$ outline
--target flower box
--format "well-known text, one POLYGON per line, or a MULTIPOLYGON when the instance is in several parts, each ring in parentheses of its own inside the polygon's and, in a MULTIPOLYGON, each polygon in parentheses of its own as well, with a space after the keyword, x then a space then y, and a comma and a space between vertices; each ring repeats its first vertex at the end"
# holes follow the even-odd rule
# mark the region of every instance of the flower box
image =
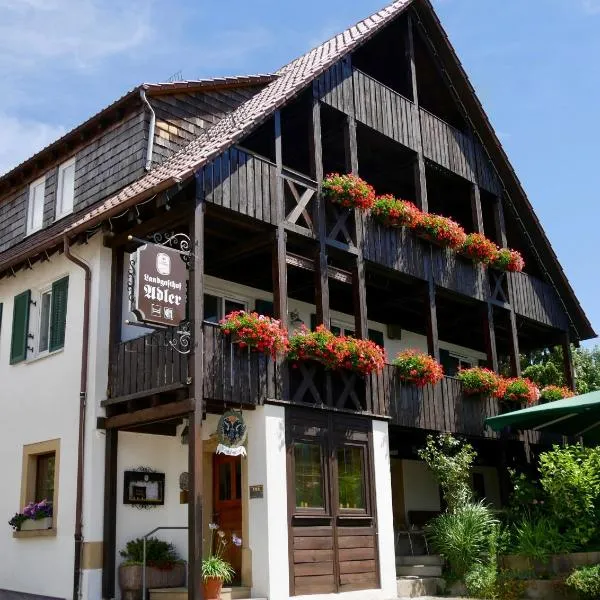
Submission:
POLYGON ((430 213, 423 213, 421 217, 415 226, 415 230, 418 236, 440 246, 450 248, 456 250, 462 247, 467 237, 463 228, 457 223, 451 219, 443 216, 430 213))
POLYGON ((417 224, 423 213, 411 202, 398 199, 391 195, 385 195, 377 198, 371 212, 376 221, 385 226, 397 228, 403 227, 414 228, 417 224))
POLYGON ((404 382, 416 385, 418 387, 423 387, 429 384, 434 385, 441 381, 443 377, 443 366, 432 357, 425 353, 410 349, 400 352, 393 361, 392 363, 397 369, 400 379, 404 382))
MULTIPOLYGON (((171 568, 166 569, 150 566, 146 566, 146 589, 163 588, 174 588, 183 587, 186 582, 186 564, 183 560, 172 564, 171 568)), ((142 600, 143 572, 143 568, 141 564, 121 564, 118 571, 119 583, 121 590, 123 600, 142 600)))
POLYGON ((465 241, 460 249, 461 254, 469 258, 475 262, 478 262, 487 265, 493 262, 497 257, 498 253, 498 249, 497 245, 480 233, 472 233, 467 235, 465 241))
POLYGON ((540 393, 540 402, 543 403, 551 402, 563 399, 574 397, 575 393, 567 387, 563 387, 550 385, 543 388, 540 393))
POLYGON ((464 394, 472 396, 489 396, 497 394, 500 384, 500 376, 493 371, 485 368, 477 367, 460 370, 456 378, 462 383, 464 394))
POLYGON ((540 397, 540 390, 530 379, 518 377, 520 378, 501 378, 497 396, 502 402, 509 406, 531 406, 537 403, 540 397))
POLYGON ((331 202, 345 208, 357 208, 363 210, 369 210, 373 205, 375 201, 375 191, 373 187, 356 175, 348 174, 340 174, 334 173, 327 176, 324 180, 322 185, 323 193, 331 202))
POLYGON ((523 258, 518 251, 505 248, 500 248, 491 264, 491 265, 499 270, 513 272, 520 272, 524 269, 525 263, 523 258))
POLYGON ((27 531, 42 530, 51 529, 53 524, 53 517, 45 517, 40 519, 27 519, 21 523, 20 531, 27 531))
POLYGON ((288 346, 288 333, 282 326, 280 321, 267 316, 260 315, 256 312, 234 311, 225 316, 220 322, 221 330, 227 335, 232 335, 233 341, 241 347, 247 347, 263 353, 268 353, 274 358, 279 354, 286 353, 288 346))

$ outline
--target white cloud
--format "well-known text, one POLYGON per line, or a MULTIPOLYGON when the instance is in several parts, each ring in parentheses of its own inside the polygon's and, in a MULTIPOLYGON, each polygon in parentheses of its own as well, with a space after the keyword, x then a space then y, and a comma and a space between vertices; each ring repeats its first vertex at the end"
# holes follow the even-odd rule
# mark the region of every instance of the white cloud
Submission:
POLYGON ((0 112, 0 130, 2 134, 2 142, 0 146, 0 175, 5 173, 46 146, 60 137, 65 133, 65 128, 61 126, 50 125, 39 121, 22 119, 0 112))
POLYGON ((151 38, 150 13, 151 3, 147 0, 110 1, 94 0, 0 0, 0 10, 3 16, 0 22, 0 63, 13 68, 39 68, 41 62, 60 60, 63 65, 86 67, 103 58, 124 52, 140 46, 151 38))

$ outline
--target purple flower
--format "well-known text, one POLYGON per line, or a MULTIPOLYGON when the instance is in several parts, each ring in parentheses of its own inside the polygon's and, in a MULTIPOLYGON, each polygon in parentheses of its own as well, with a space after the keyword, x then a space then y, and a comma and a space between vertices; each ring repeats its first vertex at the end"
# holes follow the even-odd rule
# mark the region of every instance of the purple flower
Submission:
POLYGON ((242 544, 242 539, 239 537, 234 533, 233 535, 232 533, 232 541, 235 546, 240 547, 242 544))

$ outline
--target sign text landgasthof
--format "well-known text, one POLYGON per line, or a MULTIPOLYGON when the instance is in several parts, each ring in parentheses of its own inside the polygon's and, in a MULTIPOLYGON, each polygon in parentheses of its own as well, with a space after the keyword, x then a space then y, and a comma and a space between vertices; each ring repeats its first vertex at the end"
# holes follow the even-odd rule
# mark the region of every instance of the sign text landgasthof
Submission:
POLYGON ((134 312, 141 321, 149 323, 174 326, 179 324, 185 319, 186 311, 186 268, 179 252, 173 249, 153 244, 147 244, 137 249, 136 272, 135 301, 134 312))

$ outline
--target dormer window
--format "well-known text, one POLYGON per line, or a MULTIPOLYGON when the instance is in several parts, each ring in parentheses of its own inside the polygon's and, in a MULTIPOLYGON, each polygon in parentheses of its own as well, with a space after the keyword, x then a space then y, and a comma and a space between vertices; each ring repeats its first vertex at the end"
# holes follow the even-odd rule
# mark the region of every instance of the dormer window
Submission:
POLYGON ((75 158, 73 158, 59 166, 58 174, 56 204, 56 218, 57 220, 73 212, 74 198, 75 170, 75 158))
POLYGON ((43 222, 44 203, 45 193, 45 177, 42 177, 31 184, 29 188, 29 198, 27 220, 27 233, 28 235, 42 228, 43 222))

